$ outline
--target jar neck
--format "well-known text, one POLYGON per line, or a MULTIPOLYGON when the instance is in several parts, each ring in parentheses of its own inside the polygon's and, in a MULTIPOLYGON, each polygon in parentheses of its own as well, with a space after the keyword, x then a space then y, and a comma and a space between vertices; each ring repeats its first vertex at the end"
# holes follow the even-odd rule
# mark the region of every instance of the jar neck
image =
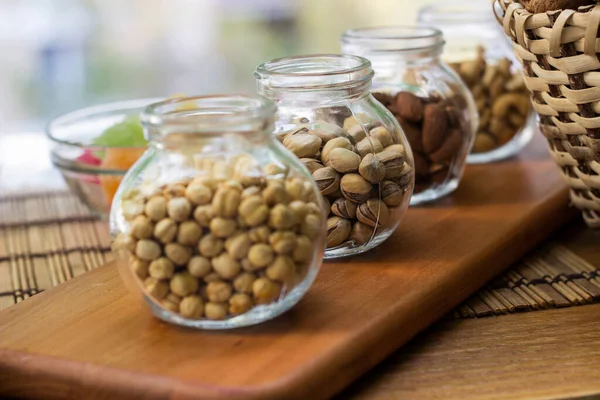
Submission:
POLYGON ((363 97, 369 94, 373 72, 370 61, 360 57, 337 55, 310 55, 273 60, 258 66, 254 74, 257 81, 257 89, 259 94, 277 102, 286 101, 292 101, 297 104, 306 103, 314 107, 332 105, 363 97))
POLYGON ((153 104, 146 108, 141 117, 146 137, 150 142, 151 146, 158 148, 182 148, 187 149, 202 148, 211 143, 226 143, 230 146, 243 145, 271 140, 274 125, 275 105, 265 98, 236 95, 230 96, 205 96, 173 99, 153 104))

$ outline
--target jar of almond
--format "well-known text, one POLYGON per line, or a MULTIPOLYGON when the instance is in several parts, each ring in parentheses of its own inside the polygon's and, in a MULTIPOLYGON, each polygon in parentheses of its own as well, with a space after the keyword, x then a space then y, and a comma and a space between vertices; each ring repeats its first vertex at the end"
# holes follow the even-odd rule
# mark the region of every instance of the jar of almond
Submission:
POLYGON ((120 268, 125 279, 143 296, 155 315, 171 323, 206 329, 223 329, 251 325, 273 318, 294 306, 306 292, 314 280, 322 261, 326 238, 325 204, 317 186, 302 163, 276 141, 272 134, 275 105, 267 99, 241 96, 211 96, 170 100, 149 106, 140 117, 151 146, 126 175, 116 195, 111 212, 111 231, 114 249, 121 260, 120 268))
POLYGON ((414 185, 414 166, 412 154, 403 132, 394 116, 369 94, 373 73, 370 62, 362 57, 337 55, 318 55, 293 57, 270 61, 258 66, 255 72, 259 93, 275 101, 278 107, 275 136, 286 148, 295 154, 311 173, 326 203, 327 221, 327 243, 326 258, 346 256, 364 252, 380 244, 390 236, 399 224, 408 206, 414 185))
POLYGON ((415 166, 415 188, 411 204, 434 201, 454 191, 460 183, 468 154, 473 144, 477 118, 477 111, 472 97, 465 85, 440 58, 444 43, 443 35, 438 29, 413 27, 383 27, 377 28, 352 29, 345 32, 341 40, 343 53, 360 55, 371 60, 375 74, 373 80, 373 94, 394 116, 403 129, 412 148, 415 166))

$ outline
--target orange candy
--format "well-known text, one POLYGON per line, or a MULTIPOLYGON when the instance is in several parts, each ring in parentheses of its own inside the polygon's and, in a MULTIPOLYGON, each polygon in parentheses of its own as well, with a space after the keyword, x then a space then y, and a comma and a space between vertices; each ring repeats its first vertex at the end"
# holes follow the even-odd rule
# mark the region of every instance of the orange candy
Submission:
MULTIPOLYGON (((140 157, 147 148, 109 148, 105 150, 105 156, 100 166, 106 169, 125 170, 129 169, 140 157)), ((100 181, 108 204, 111 204, 115 194, 122 179, 122 176, 108 175, 101 175, 100 181)))

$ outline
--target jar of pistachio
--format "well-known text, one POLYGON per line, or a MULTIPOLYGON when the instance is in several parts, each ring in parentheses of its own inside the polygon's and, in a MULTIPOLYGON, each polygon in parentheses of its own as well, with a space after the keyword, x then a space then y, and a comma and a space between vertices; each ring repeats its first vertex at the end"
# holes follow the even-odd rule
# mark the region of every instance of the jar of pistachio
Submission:
POLYGON ((425 26, 434 26, 442 31, 446 42, 445 51, 442 57, 455 71, 465 83, 473 95, 480 118, 474 145, 468 158, 468 163, 482 163, 500 160, 517 154, 531 139, 535 130, 535 116, 529 100, 529 93, 525 85, 521 67, 512 50, 512 45, 495 18, 489 2, 447 1, 439 4, 424 6, 419 12, 419 23, 425 26))
POLYGON ((396 118, 406 134, 414 155, 415 171, 415 193, 412 198, 411 205, 434 201, 454 191, 459 185, 466 163, 466 158, 473 143, 477 117, 477 112, 471 95, 463 83, 440 58, 443 48, 444 40, 440 30, 415 27, 391 26, 385 27, 354 29, 346 31, 341 40, 343 54, 354 54, 368 58, 372 62, 375 73, 373 80, 373 94, 396 118))
POLYGON ((345 256, 364 252, 378 245, 390 236, 400 222, 408 206, 414 185, 414 165, 411 151, 397 119, 369 94, 373 73, 370 62, 362 57, 335 55, 316 55, 278 59, 259 65, 255 72, 259 93, 275 101, 278 107, 275 136, 289 150, 295 154, 311 173, 324 199, 328 215, 326 258, 345 256))
POLYGON ((120 267, 127 282, 142 294, 156 316, 169 322, 197 328, 220 329, 251 325, 273 318, 294 306, 306 292, 313 281, 321 264, 325 246, 326 226, 325 206, 316 184, 303 164, 272 136, 275 105, 267 99, 241 96, 209 96, 169 100, 149 106, 142 114, 142 122, 150 144, 149 149, 126 175, 113 202, 110 222, 114 248, 122 261, 120 267))

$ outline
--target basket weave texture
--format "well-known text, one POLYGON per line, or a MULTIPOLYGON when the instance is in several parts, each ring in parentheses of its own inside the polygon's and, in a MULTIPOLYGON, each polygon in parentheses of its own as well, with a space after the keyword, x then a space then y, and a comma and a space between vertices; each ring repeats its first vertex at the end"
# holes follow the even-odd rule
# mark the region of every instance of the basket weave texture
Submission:
POLYGON ((499 18, 506 33, 513 41, 516 53, 524 68, 526 86, 530 90, 533 107, 539 115, 540 129, 548 141, 550 152, 570 187, 571 203, 581 210, 588 226, 600 229, 600 40, 598 34, 600 23, 600 4, 581 7, 577 10, 558 10, 545 13, 533 14, 524 9, 516 0, 495 0, 505 14, 499 18))

